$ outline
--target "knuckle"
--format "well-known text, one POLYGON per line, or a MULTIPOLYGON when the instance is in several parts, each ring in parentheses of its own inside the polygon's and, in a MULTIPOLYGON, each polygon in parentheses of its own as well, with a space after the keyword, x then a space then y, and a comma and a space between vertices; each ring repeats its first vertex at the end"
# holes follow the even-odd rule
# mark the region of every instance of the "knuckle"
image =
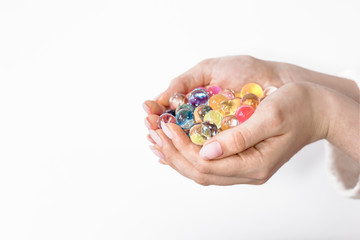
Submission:
POLYGON ((280 130, 283 129, 285 122, 285 117, 283 112, 280 106, 274 104, 274 105, 271 106, 270 113, 269 126, 274 129, 280 130))
POLYGON ((254 176, 255 179, 261 183, 262 182, 264 183, 270 178, 271 174, 269 169, 265 168, 264 169, 260 169, 262 170, 256 172, 254 176))
POLYGON ((208 186, 210 184, 208 180, 205 175, 199 172, 198 172, 194 174, 193 179, 195 182, 203 186, 208 186))
POLYGON ((236 150, 240 150, 246 148, 246 143, 245 132, 248 131, 244 128, 242 128, 241 131, 236 131, 232 132, 231 136, 231 140, 232 144, 236 150))
POLYGON ((202 174, 210 174, 211 172, 209 166, 209 165, 204 162, 199 162, 195 164, 195 167, 198 172, 202 174))

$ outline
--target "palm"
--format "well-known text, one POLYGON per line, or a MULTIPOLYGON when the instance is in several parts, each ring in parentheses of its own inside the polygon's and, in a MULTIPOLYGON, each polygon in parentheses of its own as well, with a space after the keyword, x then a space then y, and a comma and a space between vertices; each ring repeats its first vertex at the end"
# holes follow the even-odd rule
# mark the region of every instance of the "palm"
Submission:
POLYGON ((271 86, 275 86, 280 87, 283 83, 280 79, 277 73, 271 65, 270 67, 270 63, 250 57, 246 56, 231 56, 222 58, 205 60, 203 63, 199 63, 205 65, 205 69, 203 75, 205 84, 210 85, 217 85, 223 88, 228 88, 232 89, 236 91, 240 91, 241 87, 245 84, 251 82, 256 82, 264 87, 271 86))

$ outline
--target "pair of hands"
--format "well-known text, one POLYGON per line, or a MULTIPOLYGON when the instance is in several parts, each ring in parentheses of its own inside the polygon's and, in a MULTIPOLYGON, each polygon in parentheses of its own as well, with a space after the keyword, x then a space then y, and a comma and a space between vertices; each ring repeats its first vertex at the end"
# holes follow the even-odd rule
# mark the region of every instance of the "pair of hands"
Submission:
POLYGON ((298 74, 293 68, 281 63, 264 61, 247 56, 234 56, 228 57, 204 60, 188 71, 173 80, 167 90, 160 95, 155 101, 146 101, 143 106, 148 115, 144 122, 150 131, 149 140, 155 145, 150 148, 159 157, 161 162, 170 166, 185 177, 189 178, 202 185, 263 184, 286 162, 305 145, 328 136, 331 115, 326 108, 328 89, 320 85, 304 81, 296 76, 304 76, 304 74, 298 74), (169 98, 176 92, 188 93, 196 87, 214 85, 239 91, 243 85, 250 82, 256 82, 265 88, 269 86, 275 86, 279 88, 260 103, 255 112, 247 121, 234 128, 222 132, 207 141, 203 147, 193 144, 180 127, 170 123, 162 125, 162 129, 158 129, 157 122, 158 118, 166 109, 169 104, 169 98))

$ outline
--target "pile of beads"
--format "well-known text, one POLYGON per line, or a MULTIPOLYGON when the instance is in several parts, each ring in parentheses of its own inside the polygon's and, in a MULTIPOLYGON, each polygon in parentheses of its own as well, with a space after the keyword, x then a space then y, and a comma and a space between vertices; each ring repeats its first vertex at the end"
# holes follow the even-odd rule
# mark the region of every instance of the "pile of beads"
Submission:
POLYGON ((168 123, 173 123, 179 125, 189 136, 192 142, 198 145, 202 145, 210 138, 214 136, 221 131, 237 126, 247 120, 252 115, 262 99, 269 95, 277 89, 276 87, 269 87, 263 90, 261 86, 255 83, 248 83, 242 87, 241 91, 238 93, 230 89, 222 89, 217 86, 211 86, 206 88, 196 88, 187 95, 180 93, 176 93, 169 99, 170 109, 161 115, 158 121, 158 125, 161 129, 161 122, 168 123))

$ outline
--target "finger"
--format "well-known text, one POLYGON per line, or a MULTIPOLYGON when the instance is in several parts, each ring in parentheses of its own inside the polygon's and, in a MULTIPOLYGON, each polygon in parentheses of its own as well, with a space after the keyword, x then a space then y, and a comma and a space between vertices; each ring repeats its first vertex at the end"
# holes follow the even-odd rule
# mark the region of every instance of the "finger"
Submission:
POLYGON ((155 130, 159 128, 158 126, 158 122, 159 116, 154 114, 151 114, 147 116, 144 121, 145 124, 149 130, 155 130))
MULTIPOLYGON (((199 154, 201 147, 193 144, 184 132, 180 127, 172 123, 162 124, 163 132, 172 139, 172 142, 175 147, 183 156, 198 172, 209 175, 213 175, 234 178, 232 177, 238 178, 238 182, 244 183, 248 183, 249 179, 240 175, 245 171, 252 159, 246 158, 245 160, 250 162, 246 162, 237 155, 232 156, 218 160, 210 161, 201 158, 199 154)), ((257 149, 249 149, 248 152, 252 154, 253 158, 258 158, 259 154, 255 151, 257 149)))
POLYGON ((169 86, 166 91, 165 91, 158 97, 156 101, 162 105, 167 106, 169 105, 169 99, 174 93, 178 92, 186 94, 192 90, 197 87, 208 85, 210 83, 211 77, 212 68, 216 61, 215 59, 208 59, 201 62, 183 74, 179 76, 172 80, 169 86))
POLYGON ((151 138, 150 134, 148 134, 147 137, 147 139, 150 143, 155 144, 156 144, 154 140, 151 138))
POLYGON ((236 154, 245 150, 253 146, 263 140, 283 133, 281 131, 282 120, 280 115, 271 110, 274 108, 260 107, 261 103, 258 108, 252 116, 246 121, 240 125, 222 132, 206 142, 200 152, 200 156, 209 160, 211 159, 222 158, 236 154))
POLYGON ((162 105, 160 105, 160 104, 156 102, 151 100, 148 100, 143 103, 143 107, 146 113, 149 114, 153 114, 160 115, 167 109, 162 105))
POLYGON ((158 137, 162 142, 161 146, 155 145, 154 147, 164 155, 164 160, 173 168, 182 175, 188 178, 193 180, 199 184, 204 185, 229 185, 245 183, 248 184, 257 184, 257 182, 250 179, 243 179, 231 177, 227 177, 219 176, 208 174, 204 174, 200 172, 189 162, 179 152, 172 143, 170 139, 166 136, 162 130, 157 130, 156 133, 158 137))

